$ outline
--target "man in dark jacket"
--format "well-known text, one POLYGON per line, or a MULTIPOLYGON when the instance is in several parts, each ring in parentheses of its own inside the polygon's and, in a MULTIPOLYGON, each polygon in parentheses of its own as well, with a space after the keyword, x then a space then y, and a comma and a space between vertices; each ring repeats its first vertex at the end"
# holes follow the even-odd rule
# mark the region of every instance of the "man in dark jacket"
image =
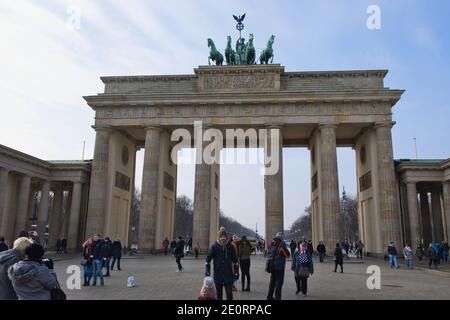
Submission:
POLYGON ((242 236, 241 240, 239 244, 239 248, 238 252, 239 258, 239 263, 241 268, 242 278, 241 276, 242 286, 242 291, 250 291, 250 259, 252 248, 251 243, 247 240, 246 236, 242 236), (247 276, 247 287, 245 290, 245 279, 247 276))
POLYGON ((8 271, 9 267, 20 261, 20 260, 26 249, 32 242, 28 237, 21 237, 14 241, 13 249, 8 250, 0 253, 0 300, 17 300, 18 298, 15 292, 10 280, 8 276, 8 271))
POLYGON ((113 247, 113 260, 111 266, 111 270, 113 270, 115 262, 116 262, 117 259, 117 269, 120 270, 121 270, 120 266, 120 262, 122 253, 122 248, 121 241, 118 239, 112 243, 113 247))
POLYGON ((275 290, 275 300, 281 300, 282 292, 282 288, 284 280, 286 258, 290 256, 290 254, 283 239, 283 235, 282 232, 278 232, 274 239, 272 241, 268 249, 268 258, 272 260, 272 268, 271 275, 267 300, 274 300, 273 295, 275 290))
POLYGON ((227 241, 227 235, 224 229, 219 232, 219 238, 211 247, 206 258, 206 270, 205 275, 210 277, 210 263, 214 258, 214 280, 217 291, 217 300, 223 300, 223 289, 225 286, 225 289, 227 300, 233 300, 232 287, 233 286, 235 273, 237 273, 238 263, 236 252, 232 247, 231 242, 227 241))
POLYGON ((339 264, 341 271, 342 274, 343 272, 343 255, 342 248, 341 248, 339 243, 336 243, 336 246, 334 254, 335 258, 335 267, 334 272, 337 272, 337 267, 339 264))
POLYGON ((183 268, 181 264, 181 258, 185 257, 184 256, 185 242, 182 238, 183 237, 179 236, 175 248, 175 255, 176 261, 178 268, 177 272, 179 272, 183 270, 183 268))
POLYGON ((102 270, 102 264, 104 253, 103 255, 104 245, 104 240, 100 238, 102 237, 98 234, 94 236, 94 247, 92 255, 93 255, 93 273, 94 277, 93 282, 93 286, 96 286, 97 278, 97 274, 100 278, 101 284, 101 286, 104 286, 104 280, 102 270))
POLYGON ((103 256, 104 258, 104 265, 106 269, 106 272, 105 277, 109 277, 110 275, 110 260, 114 253, 114 248, 112 242, 109 237, 105 237, 104 242, 103 256))
POLYGON ((317 250, 319 254, 319 257, 320 263, 323 263, 326 252, 326 248, 324 244, 323 245, 323 241, 320 241, 318 247, 317 245, 317 250))
POLYGON ((297 248, 297 245, 295 241, 293 240, 292 239, 289 246, 290 248, 290 252, 291 256, 293 256, 297 248))

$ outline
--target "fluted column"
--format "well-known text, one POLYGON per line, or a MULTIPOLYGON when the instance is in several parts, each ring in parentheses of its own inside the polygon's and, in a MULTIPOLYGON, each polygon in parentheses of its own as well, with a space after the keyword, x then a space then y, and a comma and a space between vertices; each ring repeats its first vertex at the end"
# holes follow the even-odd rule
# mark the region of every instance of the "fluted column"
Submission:
POLYGON ((92 165, 90 188, 87 222, 86 227, 86 234, 90 236, 97 233, 103 233, 105 226, 105 210, 107 191, 108 165, 110 132, 110 128, 106 127, 96 128, 96 137, 94 153, 94 157, 92 165))
POLYGON ((24 175, 20 182, 20 186, 18 198, 17 219, 16 217, 15 231, 14 236, 17 237, 20 232, 26 229, 27 219, 29 215, 29 204, 31 184, 31 177, 24 175))
POLYGON ((265 191, 265 198, 266 238, 266 245, 268 245, 273 237, 279 232, 284 232, 284 219, 283 214, 284 210, 283 203, 283 164, 282 151, 283 149, 282 130, 281 126, 269 126, 267 133, 267 143, 265 152, 271 159, 271 163, 266 164, 266 173, 264 177, 265 191), (272 130, 278 130, 279 134, 277 140, 272 140, 272 130))
POLYGON ((407 182, 407 196, 408 206, 409 220, 411 239, 411 244, 412 248, 416 248, 422 241, 420 226, 420 220, 418 206, 417 190, 415 182, 407 182))
POLYGON ((73 192, 71 204, 68 235, 67 242, 67 248, 71 251, 76 250, 80 245, 78 240, 80 216, 82 183, 80 182, 73 182, 73 192))
POLYGON ((433 234, 433 238, 436 242, 440 242, 444 240, 443 223, 441 209, 440 196, 440 192, 438 189, 434 189, 431 193, 431 201, 432 207, 431 214, 432 212, 433 234))
POLYGON ((392 143, 391 129, 394 123, 390 122, 378 123, 375 125, 377 141, 377 160, 378 178, 379 200, 379 204, 381 227, 382 237, 384 249, 387 249, 389 242, 394 241, 396 246, 399 247, 403 245, 402 240, 400 217, 398 210, 398 203, 396 185, 392 143))
POLYGON ((49 226, 49 248, 56 248, 56 243, 60 236, 61 225, 62 217, 63 193, 63 189, 61 184, 58 184, 55 189, 54 192, 53 206, 52 211, 51 218, 49 226))
POLYGON ((44 243, 45 237, 45 233, 48 216, 49 203, 50 181, 43 181, 41 191, 41 198, 39 204, 38 214, 37 221, 37 231, 41 240, 42 243, 44 243))
POLYGON ((421 190, 420 195, 420 206, 421 218, 421 222, 423 241, 425 246, 428 247, 428 244, 432 242, 431 220, 430 209, 429 204, 429 200, 427 192, 421 190))
POLYGON ((7 217, 6 206, 7 198, 9 194, 9 170, 8 170, 4 168, 0 168, 0 235, 3 235, 2 236, 6 233, 7 223, 6 224, 7 217))
POLYGON ((144 252, 148 252, 153 251, 158 248, 155 242, 156 238, 156 221, 158 210, 159 184, 159 180, 161 167, 160 163, 161 133, 162 128, 156 127, 147 127, 146 130, 145 151, 142 181, 141 202, 141 209, 139 219, 139 251, 144 252))
POLYGON ((446 230, 446 234, 447 238, 445 242, 450 243, 450 181, 447 181, 443 182, 443 204, 445 220, 446 230))
POLYGON ((338 172, 336 146, 336 124, 319 124, 320 136, 320 168, 321 176, 320 174, 321 185, 320 183, 322 201, 321 199, 322 209, 324 244, 330 249, 335 247, 336 243, 343 241, 341 234, 340 225, 339 184, 338 181, 338 172))

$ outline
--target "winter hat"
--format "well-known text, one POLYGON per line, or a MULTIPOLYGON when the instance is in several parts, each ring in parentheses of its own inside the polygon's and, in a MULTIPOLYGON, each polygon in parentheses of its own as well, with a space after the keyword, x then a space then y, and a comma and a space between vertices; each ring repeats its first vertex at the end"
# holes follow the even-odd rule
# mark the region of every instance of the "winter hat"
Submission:
POLYGON ((33 261, 37 261, 41 259, 44 254, 44 249, 42 246, 42 245, 35 243, 31 243, 25 250, 25 255, 28 256, 29 259, 33 261))
POLYGON ((283 239, 283 232, 278 232, 275 237, 276 238, 283 239))
POLYGON ((221 230, 220 229, 218 236, 219 239, 222 235, 223 236, 227 237, 227 235, 225 229, 221 230))

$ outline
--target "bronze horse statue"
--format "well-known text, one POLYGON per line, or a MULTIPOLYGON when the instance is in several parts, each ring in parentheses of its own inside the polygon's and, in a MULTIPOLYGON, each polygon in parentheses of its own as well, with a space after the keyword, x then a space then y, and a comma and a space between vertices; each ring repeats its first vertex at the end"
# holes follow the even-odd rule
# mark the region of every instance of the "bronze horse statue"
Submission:
POLYGON ((273 53, 273 48, 272 48, 274 41, 275 36, 273 35, 272 34, 268 41, 266 49, 263 50, 260 56, 260 63, 263 64, 267 64, 269 63, 269 59, 271 60, 270 63, 274 62, 273 61, 274 56, 273 53))
POLYGON ((249 35, 249 38, 246 49, 246 63, 249 64, 255 64, 255 49, 253 45, 253 35, 251 32, 249 35))
POLYGON ((223 64, 224 58, 222 54, 217 50, 213 41, 211 38, 209 38, 207 39, 208 43, 208 47, 212 50, 210 50, 210 54, 208 58, 208 62, 210 66, 211 64, 211 60, 215 62, 217 66, 222 66, 223 64))
POLYGON ((227 36, 227 46, 225 50, 225 57, 227 65, 235 65, 236 63, 236 52, 232 49, 231 42, 231 36, 227 36))

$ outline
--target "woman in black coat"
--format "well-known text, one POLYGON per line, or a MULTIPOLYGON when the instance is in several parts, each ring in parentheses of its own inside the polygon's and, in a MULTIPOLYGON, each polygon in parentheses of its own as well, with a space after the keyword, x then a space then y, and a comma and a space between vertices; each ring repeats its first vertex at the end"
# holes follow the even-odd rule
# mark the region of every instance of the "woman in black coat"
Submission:
POLYGON ((117 260, 117 264, 118 270, 121 270, 120 266, 120 262, 122 253, 122 248, 121 243, 119 239, 118 239, 114 241, 112 245, 113 245, 113 260, 111 266, 111 270, 113 270, 116 259, 117 260))
POLYGON ((335 267, 334 272, 338 271, 337 270, 337 266, 340 265, 341 273, 343 273, 343 258, 342 249, 339 244, 338 242, 336 245, 335 254, 334 252, 335 258, 335 267))

